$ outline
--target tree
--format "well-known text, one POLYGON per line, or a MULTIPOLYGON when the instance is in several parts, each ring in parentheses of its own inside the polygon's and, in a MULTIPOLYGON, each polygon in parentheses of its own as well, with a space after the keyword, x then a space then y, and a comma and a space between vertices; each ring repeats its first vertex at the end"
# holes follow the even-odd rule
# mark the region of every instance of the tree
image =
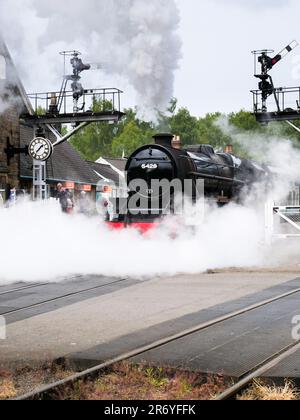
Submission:
MULTIPOLYGON (((285 122, 279 122, 275 124, 270 124, 267 128, 267 133, 275 136, 279 136, 284 138, 288 138, 293 141, 293 142, 296 147, 300 147, 300 133, 294 128, 287 123, 285 122)), ((300 122, 298 121, 292 121, 293 125, 294 125, 300 129, 300 122)))
MULTIPOLYGON (((125 115, 119 123, 111 125, 104 122, 91 124, 72 137, 71 143, 74 147, 85 159, 93 161, 97 160, 100 157, 120 157, 123 153, 123 148, 118 143, 120 137, 124 130, 127 128, 126 132, 128 133, 132 127, 138 128, 141 138, 140 144, 144 143, 146 137, 149 143, 154 132, 154 125, 148 122, 141 120, 137 117, 137 110, 132 108, 124 110, 125 115), (126 127, 129 125, 129 129, 126 127)), ((94 112, 100 112, 104 109, 107 110, 110 105, 112 104, 95 99, 92 108, 94 112)), ((124 143, 125 150, 131 150, 129 138, 124 143)), ((139 144, 136 138, 132 143, 139 144)))
POLYGON ((36 111, 36 115, 41 116, 47 115, 46 114, 46 109, 41 106, 38 106, 37 110, 36 111))
POLYGON ((148 144, 151 140, 152 132, 147 130, 146 131, 139 127, 136 121, 129 121, 125 126, 122 132, 113 140, 112 145, 112 152, 113 156, 119 157, 125 154, 127 157, 139 147, 145 144, 148 144))
POLYGON ((115 133, 114 134, 115 127, 106 123, 94 123, 96 124, 91 124, 72 137, 71 143, 75 148, 85 159, 89 160, 94 161, 98 159, 102 156, 110 156, 111 152, 111 146, 115 133))
POLYGON ((200 142, 200 138, 199 134, 197 118, 192 116, 187 108, 182 108, 177 111, 177 113, 173 115, 169 118, 169 122, 170 130, 173 134, 181 137, 181 141, 183 145, 187 145, 196 144, 200 142))
MULTIPOLYGON (((183 146, 195 144, 209 144, 218 150, 223 150, 229 143, 234 146, 235 153, 245 157, 249 155, 238 140, 238 136, 244 133, 253 136, 260 135, 267 139, 271 136, 277 136, 291 139, 295 145, 300 147, 300 134, 285 122, 264 126, 260 125, 253 114, 244 110, 228 115, 223 115, 219 113, 211 113, 202 118, 198 118, 192 115, 187 108, 181 108, 177 110, 177 100, 172 98, 168 109, 164 112, 159 113, 157 122, 147 122, 138 117, 138 112, 136 108, 124 109, 125 116, 117 124, 97 123, 91 124, 72 137, 71 143, 85 159, 96 161, 100 157, 121 157, 124 153, 128 156, 138 147, 152 142, 152 136, 158 132, 170 132, 181 137, 183 146), (229 122, 233 132, 222 129, 222 118, 229 122)), ((94 99, 92 109, 96 112, 112 109, 112 103, 99 99, 94 99)), ((299 121, 294 124, 300 127, 299 121)), ((39 112, 44 112, 41 108, 39 112)))
MULTIPOLYGON (((97 160, 102 156, 110 156, 111 152, 111 145, 114 137, 117 131, 117 127, 115 125, 111 125, 105 122, 100 122, 98 123, 92 123, 80 131, 71 138, 71 143, 74 147, 85 159, 93 161, 97 160)), ((94 98, 92 109, 95 112, 101 112, 104 110, 112 110, 112 104, 108 101, 94 98)))
POLYGON ((128 123, 133 122, 144 132, 154 132, 155 128, 155 124, 150 122, 147 122, 142 120, 137 116, 138 112, 139 111, 135 108, 136 109, 130 108, 124 110, 125 115, 119 123, 118 126, 118 131, 116 135, 120 135, 128 123))
POLYGON ((239 112, 230 114, 229 119, 230 124, 231 124, 237 128, 248 131, 260 131, 262 127, 256 120, 255 116, 252 113, 242 110, 239 112))
POLYGON ((214 113, 212 114, 208 114, 204 117, 198 120, 198 131, 199 135, 200 143, 204 144, 208 144, 218 149, 224 150, 227 144, 232 144, 232 138, 228 135, 223 132, 220 126, 218 126, 218 119, 219 121, 222 115, 219 113, 214 113))

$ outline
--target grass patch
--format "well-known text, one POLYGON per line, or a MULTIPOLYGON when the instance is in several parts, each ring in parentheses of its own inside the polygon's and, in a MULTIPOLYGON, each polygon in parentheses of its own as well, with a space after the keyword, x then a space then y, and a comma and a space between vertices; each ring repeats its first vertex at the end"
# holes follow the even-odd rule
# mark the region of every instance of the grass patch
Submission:
POLYGON ((120 400, 208 400, 226 389, 226 384, 224 380, 221 376, 212 377, 186 371, 145 366, 135 365, 127 363, 122 363, 115 366, 104 374, 93 380, 85 381, 80 381, 70 387, 61 390, 52 398, 66 400, 103 400, 105 401, 120 400))
POLYGON ((284 386, 269 385, 262 382, 263 381, 256 380, 251 387, 240 396, 237 399, 241 401, 253 400, 268 401, 279 401, 283 400, 288 401, 295 401, 300 400, 300 393, 292 382, 288 381, 285 382, 284 386))
POLYGON ((55 364, 49 362, 45 364, 33 366, 24 366, 0 368, 0 400, 12 399, 35 390, 44 385, 46 385, 56 381, 64 379, 75 373, 66 367, 55 364))
POLYGON ((15 385, 13 381, 9 379, 1 379, 0 382, 0 400, 5 400, 15 398, 17 395, 17 391, 15 387, 15 385))

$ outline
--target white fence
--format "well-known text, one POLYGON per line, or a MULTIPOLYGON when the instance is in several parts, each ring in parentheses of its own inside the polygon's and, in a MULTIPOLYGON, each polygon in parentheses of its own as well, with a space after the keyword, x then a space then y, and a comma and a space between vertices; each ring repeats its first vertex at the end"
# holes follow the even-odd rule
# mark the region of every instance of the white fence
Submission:
POLYGON ((300 238, 300 205, 288 205, 278 206, 273 202, 271 201, 266 204, 265 209, 265 231, 266 243, 271 244, 275 239, 300 238))

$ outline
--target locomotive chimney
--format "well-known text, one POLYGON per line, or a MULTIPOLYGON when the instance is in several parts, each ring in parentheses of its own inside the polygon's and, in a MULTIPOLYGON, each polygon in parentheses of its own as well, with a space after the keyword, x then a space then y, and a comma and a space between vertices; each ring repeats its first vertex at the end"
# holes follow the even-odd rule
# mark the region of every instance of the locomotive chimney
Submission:
POLYGON ((166 147, 172 148, 172 143, 174 138, 173 134, 167 133, 163 133, 153 136, 153 137, 155 141, 155 144, 166 147))

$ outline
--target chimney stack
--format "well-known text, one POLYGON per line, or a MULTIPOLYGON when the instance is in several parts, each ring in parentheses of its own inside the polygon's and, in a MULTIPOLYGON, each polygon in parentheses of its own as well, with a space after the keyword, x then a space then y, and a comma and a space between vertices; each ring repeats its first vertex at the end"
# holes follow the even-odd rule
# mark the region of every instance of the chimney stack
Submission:
POLYGON ((166 147, 171 148, 172 148, 172 144, 174 136, 172 135, 174 134, 166 133, 162 133, 154 136, 153 137, 155 141, 155 144, 166 147))

